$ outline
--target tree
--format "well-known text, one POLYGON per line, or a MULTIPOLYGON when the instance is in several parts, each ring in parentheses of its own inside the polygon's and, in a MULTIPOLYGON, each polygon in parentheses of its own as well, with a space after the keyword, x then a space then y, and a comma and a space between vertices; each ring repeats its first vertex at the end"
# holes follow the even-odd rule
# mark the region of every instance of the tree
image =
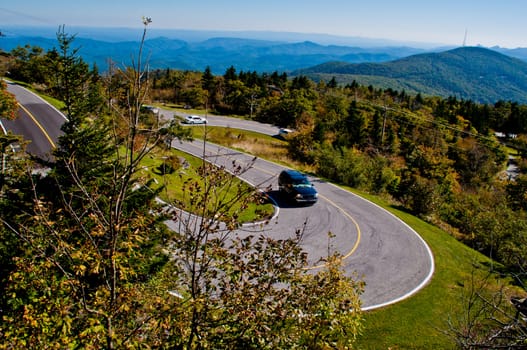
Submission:
POLYGON ((507 184, 506 190, 507 192, 507 199, 512 209, 517 210, 522 210, 527 211, 527 175, 520 175, 513 181, 507 184))
MULTIPOLYGON (((71 38, 62 31, 58 36, 65 58, 59 67, 70 91, 64 92, 68 120, 49 176, 34 175, 18 184, 18 188, 28 187, 25 193, 34 195, 22 206, 14 207, 12 216, 2 218, 3 231, 17 237, 20 254, 12 259, 14 267, 7 278, 6 294, 10 296, 2 328, 4 339, 9 339, 10 346, 30 348, 52 347, 117 348, 137 346, 147 320, 163 310, 164 300, 146 292, 147 298, 143 297, 155 272, 167 259, 167 254, 160 249, 160 241, 167 236, 162 215, 157 215, 156 192, 148 182, 141 183, 136 175, 140 162, 162 138, 153 130, 141 130, 140 109, 147 84, 143 81, 145 74, 140 57, 130 76, 126 113, 118 114, 128 131, 110 133, 103 120, 90 120, 84 112, 82 98, 87 76, 77 72, 85 72, 83 64, 68 54, 67 46, 71 38)), ((149 21, 145 20, 145 32, 149 21)))
POLYGON ((291 82, 291 89, 295 90, 299 90, 303 89, 305 90, 309 90, 313 88, 313 82, 307 77, 302 75, 294 78, 291 82))
POLYGON ((347 116, 345 120, 345 128, 350 138, 349 142, 353 145, 356 145, 360 147, 366 145, 368 134, 367 136, 368 121, 366 117, 363 113, 358 106, 356 101, 352 101, 352 102, 348 110, 347 116))
POLYGON ((223 76, 226 82, 227 81, 237 80, 238 76, 237 78, 236 69, 233 67, 235 66, 230 66, 226 71, 223 76))
POLYGON ((245 204, 259 197, 253 190, 240 187, 235 178, 251 168, 251 164, 241 166, 234 163, 230 169, 203 163, 202 170, 204 181, 194 180, 185 184, 184 191, 188 205, 173 212, 173 220, 176 224, 179 235, 172 241, 174 272, 168 275, 172 295, 178 301, 172 326, 167 328, 168 337, 160 342, 175 348, 259 348, 279 349, 297 346, 316 349, 330 346, 345 347, 351 345, 361 328, 360 303, 358 297, 362 290, 362 284, 344 276, 339 267, 339 256, 328 257, 326 268, 318 272, 308 271, 307 258, 300 245, 303 231, 298 231, 290 239, 276 240, 257 233, 249 234, 237 230, 237 214, 230 209, 237 203, 245 204), (234 189, 235 196, 227 195, 234 189))
POLYGON ((500 164, 504 162, 503 155, 497 149, 497 145, 487 145, 477 139, 471 137, 467 137, 458 141, 455 149, 451 150, 451 157, 455 162, 455 167, 460 175, 460 179, 463 185, 472 187, 487 183, 492 180, 498 171, 500 164))
POLYGON ((225 80, 225 87, 226 93, 223 99, 224 103, 223 106, 229 110, 233 113, 238 114, 248 114, 250 106, 251 91, 241 80, 238 79, 234 80, 225 80))
POLYGON ((315 150, 316 141, 313 136, 315 130, 314 119, 309 113, 303 113, 296 122, 295 128, 295 132, 286 136, 288 143, 287 147, 289 155, 294 159, 300 160, 304 162, 312 163, 314 159, 313 151, 315 150))
POLYGON ((451 337, 461 349, 524 349, 527 345, 527 303, 525 298, 510 295, 509 291, 503 286, 494 292, 489 292, 491 282, 494 278, 490 272, 484 279, 476 278, 473 271, 470 278, 467 282, 461 297, 464 306, 464 310, 456 315, 449 315, 445 333, 451 337))
POLYGON ((59 44, 59 50, 53 49, 52 53, 55 58, 52 63, 54 82, 54 93, 60 100, 64 102, 66 111, 65 112, 69 122, 64 125, 67 127, 76 127, 77 116, 83 115, 87 110, 88 95, 87 90, 88 82, 90 75, 88 66, 78 54, 78 48, 72 48, 72 44, 76 37, 65 32, 65 26, 61 26, 57 32, 57 40, 59 44))
POLYGON ((7 91, 7 86, 4 80, 0 80, 0 115, 2 115, 2 118, 10 119, 11 120, 16 118, 17 102, 13 95, 7 91))
POLYGON ((31 84, 41 84, 48 85, 50 82, 50 77, 48 69, 50 61, 48 55, 44 55, 43 49, 37 46, 32 46, 27 45, 23 47, 18 47, 12 50, 10 54, 14 57, 14 61, 10 64, 9 71, 9 75, 12 79, 21 80, 31 84))
POLYGON ((187 104, 196 108, 199 108, 207 105, 208 101, 208 91, 203 89, 201 86, 196 86, 186 90, 181 93, 181 97, 187 104))
POLYGON ((206 90, 208 99, 207 104, 209 108, 214 109, 216 104, 218 103, 217 99, 216 98, 217 94, 216 93, 216 85, 217 85, 214 77, 209 66, 207 66, 203 74, 201 79, 201 83, 202 89, 206 90))
POLYGON ((333 89, 337 88, 338 84, 336 78, 333 76, 329 82, 328 81, 327 87, 333 89))
POLYGON ((438 185, 437 180, 426 178, 408 169, 402 175, 396 196, 414 215, 426 215, 434 212, 437 208, 440 197, 437 190, 438 185))

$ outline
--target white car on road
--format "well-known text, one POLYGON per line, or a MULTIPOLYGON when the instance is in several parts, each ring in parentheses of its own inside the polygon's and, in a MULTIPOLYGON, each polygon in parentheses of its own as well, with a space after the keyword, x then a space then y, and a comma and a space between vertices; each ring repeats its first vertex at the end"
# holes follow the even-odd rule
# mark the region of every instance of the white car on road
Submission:
POLYGON ((189 115, 187 116, 186 116, 183 122, 187 124, 205 124, 207 123, 207 119, 205 117, 193 115, 189 115))

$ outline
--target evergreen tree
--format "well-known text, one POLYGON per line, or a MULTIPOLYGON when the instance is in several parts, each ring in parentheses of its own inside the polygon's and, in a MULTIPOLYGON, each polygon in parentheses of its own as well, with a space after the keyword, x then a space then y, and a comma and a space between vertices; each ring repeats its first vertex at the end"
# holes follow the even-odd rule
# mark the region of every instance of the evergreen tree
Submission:
POLYGON ((331 80, 328 82, 327 87, 332 89, 337 88, 338 84, 335 77, 333 76, 331 80))
POLYGON ((75 37, 67 34, 63 25, 57 33, 57 40, 60 48, 55 65, 56 93, 65 105, 66 121, 62 127, 63 134, 59 138, 58 148, 53 152, 56 159, 54 172, 57 182, 67 194, 72 190, 80 179, 86 187, 89 183, 110 174, 112 170, 109 166, 109 160, 113 154, 113 151, 109 137, 109 129, 105 121, 100 118, 95 122, 95 116, 90 117, 89 112, 102 104, 102 90, 96 77, 97 72, 90 73, 87 65, 78 54, 78 49, 72 49, 71 45, 74 41, 75 37), (75 178, 71 176, 72 172, 76 174, 75 178))
POLYGON ((235 66, 230 66, 226 71, 223 76, 226 82, 227 81, 237 80, 238 78, 237 74, 236 73, 236 69, 233 67, 235 66))
POLYGON ((201 81, 201 86, 203 90, 207 91, 208 101, 207 99, 207 104, 212 110, 217 103, 216 98, 216 84, 214 75, 213 75, 209 66, 207 66, 202 76, 201 81))
POLYGON ((345 123, 347 133, 350 137, 350 141, 351 145, 357 145, 360 147, 364 146, 367 142, 368 136, 367 130, 368 122, 366 118, 358 107, 357 101, 352 101, 348 110, 348 114, 345 123))

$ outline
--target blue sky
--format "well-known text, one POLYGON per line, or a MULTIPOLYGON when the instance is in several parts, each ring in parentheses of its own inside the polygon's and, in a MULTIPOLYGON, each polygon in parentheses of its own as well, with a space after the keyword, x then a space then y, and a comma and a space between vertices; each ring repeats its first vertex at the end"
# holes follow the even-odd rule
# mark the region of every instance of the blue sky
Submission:
POLYGON ((165 29, 230 30, 238 31, 255 30, 331 34, 336 35, 455 45, 462 45, 464 41, 468 45, 499 46, 511 48, 518 47, 527 47, 527 0, 443 0, 439 1, 395 0, 372 0, 368 1, 340 0, 267 0, 263 1, 241 0, 79 0, 1 0, 0 5, 0 31, 3 25, 92 26, 141 28, 141 16, 152 17, 152 28, 165 29))

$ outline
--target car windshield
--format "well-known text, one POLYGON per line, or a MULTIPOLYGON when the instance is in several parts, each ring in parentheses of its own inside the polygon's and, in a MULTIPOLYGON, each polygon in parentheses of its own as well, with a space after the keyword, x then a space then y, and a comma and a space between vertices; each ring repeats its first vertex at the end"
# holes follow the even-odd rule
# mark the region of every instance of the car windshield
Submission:
POLYGON ((298 187, 310 187, 311 185, 311 184, 307 178, 296 178, 298 179, 293 179, 293 186, 298 187))

